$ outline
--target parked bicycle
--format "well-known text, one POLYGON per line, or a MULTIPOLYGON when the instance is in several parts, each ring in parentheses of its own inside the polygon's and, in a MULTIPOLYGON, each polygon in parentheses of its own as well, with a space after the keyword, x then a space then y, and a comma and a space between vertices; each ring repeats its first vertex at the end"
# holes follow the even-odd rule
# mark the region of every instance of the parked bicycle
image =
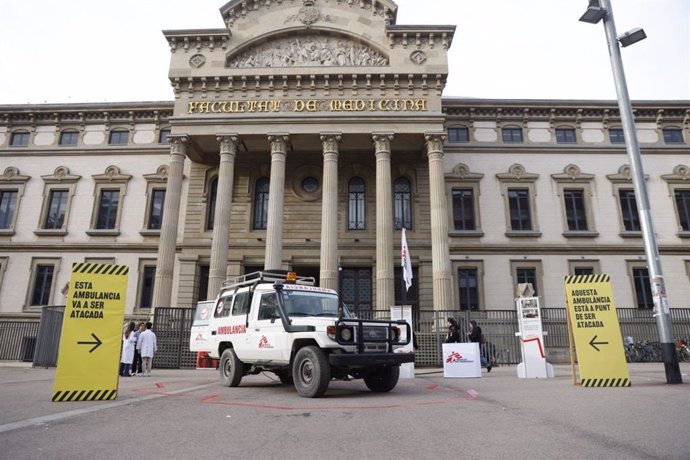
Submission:
POLYGON ((628 362, 660 362, 662 357, 662 348, 659 342, 644 341, 636 342, 631 338, 633 337, 626 336, 624 340, 624 345, 626 360, 628 362))
POLYGON ((676 350, 679 362, 690 362, 690 349, 687 339, 679 339, 675 341, 676 346, 676 350))

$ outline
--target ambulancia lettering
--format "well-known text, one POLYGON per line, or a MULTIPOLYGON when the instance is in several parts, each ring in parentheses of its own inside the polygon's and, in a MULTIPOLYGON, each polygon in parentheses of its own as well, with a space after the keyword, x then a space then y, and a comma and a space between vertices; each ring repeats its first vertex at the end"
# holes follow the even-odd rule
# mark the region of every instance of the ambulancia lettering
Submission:
POLYGON ((217 330, 217 333, 221 335, 238 334, 242 334, 246 333, 246 326, 244 325, 234 325, 230 326, 219 326, 217 330))

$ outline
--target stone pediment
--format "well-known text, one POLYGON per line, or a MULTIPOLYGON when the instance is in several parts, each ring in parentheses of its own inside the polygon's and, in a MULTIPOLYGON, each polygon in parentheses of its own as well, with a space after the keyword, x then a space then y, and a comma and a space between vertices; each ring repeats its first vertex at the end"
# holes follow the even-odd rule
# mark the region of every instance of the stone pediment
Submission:
POLYGON ((315 32, 313 33, 303 33, 298 36, 284 36, 263 41, 261 44, 251 45, 240 50, 228 58, 227 66, 231 68, 299 67, 314 66, 332 66, 345 67, 364 66, 368 67, 387 66, 389 62, 388 58, 385 54, 362 42, 346 36, 336 35, 326 35, 315 32))
POLYGON ((386 24, 394 24, 397 12, 397 6, 392 0, 232 0, 223 6, 220 10, 227 27, 231 30, 238 21, 255 20, 267 10, 286 7, 291 8, 296 6, 299 10, 288 14, 285 23, 296 22, 300 23, 307 27, 320 22, 331 22, 327 9, 358 9, 364 11, 368 11, 370 15, 382 17, 386 24))

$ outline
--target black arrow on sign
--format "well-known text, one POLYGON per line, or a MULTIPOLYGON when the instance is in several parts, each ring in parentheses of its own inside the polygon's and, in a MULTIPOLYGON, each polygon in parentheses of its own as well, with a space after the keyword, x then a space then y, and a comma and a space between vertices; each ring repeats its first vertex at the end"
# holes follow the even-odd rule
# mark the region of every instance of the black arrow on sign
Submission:
POLYGON ((591 346, 599 352, 601 350, 595 345, 600 345, 609 344, 609 342, 595 342, 597 335, 595 335, 589 343, 591 346))
POLYGON ((80 341, 76 343, 79 344, 84 345, 82 344, 90 345, 94 345, 89 352, 90 353, 91 353, 99 347, 102 343, 102 341, 93 333, 91 333, 91 336, 96 340, 92 342, 90 341, 80 341))

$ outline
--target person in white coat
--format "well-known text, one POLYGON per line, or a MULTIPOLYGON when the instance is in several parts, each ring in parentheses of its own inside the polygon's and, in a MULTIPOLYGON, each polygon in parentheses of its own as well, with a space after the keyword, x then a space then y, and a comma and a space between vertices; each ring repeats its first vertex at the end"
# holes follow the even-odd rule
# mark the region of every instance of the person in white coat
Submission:
POLYGON ((135 345, 137 340, 134 333, 135 326, 135 322, 130 322, 125 328, 123 332, 123 339, 119 375, 122 377, 128 377, 132 374, 130 371, 134 356, 135 345))
POLYGON ((136 347, 139 351, 142 359, 142 376, 150 376, 152 365, 152 360, 157 350, 156 335, 151 329, 152 327, 152 322, 147 322, 145 326, 146 328, 139 336, 136 347))

